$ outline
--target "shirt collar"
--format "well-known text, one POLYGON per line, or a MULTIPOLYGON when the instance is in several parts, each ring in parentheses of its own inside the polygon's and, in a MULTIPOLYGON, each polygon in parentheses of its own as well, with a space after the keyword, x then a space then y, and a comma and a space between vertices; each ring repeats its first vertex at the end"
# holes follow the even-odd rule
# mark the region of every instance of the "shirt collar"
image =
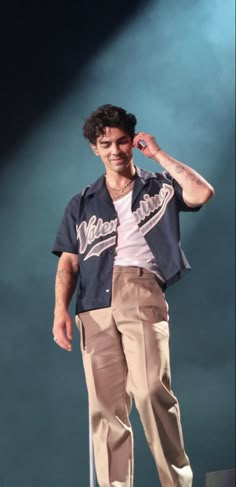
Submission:
MULTIPOLYGON (((135 166, 136 170, 135 177, 135 186, 136 184, 137 183, 143 185, 145 185, 148 180, 153 178, 157 179, 157 174, 153 172, 142 169, 137 166, 135 166)), ((89 196, 98 193, 104 194, 104 189, 107 195, 107 190, 106 188, 104 175, 102 175, 91 185, 89 187, 87 191, 86 192, 86 196, 89 196)))

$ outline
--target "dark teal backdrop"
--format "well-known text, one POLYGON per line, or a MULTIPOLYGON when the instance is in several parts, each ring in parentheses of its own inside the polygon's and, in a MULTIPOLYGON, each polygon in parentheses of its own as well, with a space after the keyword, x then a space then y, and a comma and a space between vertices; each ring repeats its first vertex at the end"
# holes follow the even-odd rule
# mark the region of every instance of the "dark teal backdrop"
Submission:
MULTIPOLYGON (((162 147, 173 156, 191 165, 212 183, 216 191, 215 198, 197 214, 182 215, 182 244, 193 268, 192 273, 167 291, 170 308, 173 387, 180 401, 186 447, 195 473, 195 487, 205 487, 205 471, 234 468, 234 166, 235 162, 234 65, 234 0, 199 0, 121 1, 117 5, 107 1, 83 4, 79 2, 51 3, 46 7, 36 2, 20 5, 14 0, 2 13, 2 21, 1 110, 0 116, 1 138, 1 335, 0 366, 1 388, 0 423, 0 487, 88 487, 88 430, 87 399, 79 348, 79 336, 75 330, 73 353, 68 354, 55 346, 51 336, 54 276, 57 260, 50 252, 64 208, 71 197, 101 174, 103 166, 91 151, 81 134, 84 118, 101 103, 119 104, 138 116, 138 129, 153 133, 162 147)), ((135 487, 151 487, 159 485, 154 463, 145 441, 137 415, 134 409, 132 415, 135 438, 135 487)), ((135 151, 134 158, 139 165, 151 170, 162 169, 135 151)))

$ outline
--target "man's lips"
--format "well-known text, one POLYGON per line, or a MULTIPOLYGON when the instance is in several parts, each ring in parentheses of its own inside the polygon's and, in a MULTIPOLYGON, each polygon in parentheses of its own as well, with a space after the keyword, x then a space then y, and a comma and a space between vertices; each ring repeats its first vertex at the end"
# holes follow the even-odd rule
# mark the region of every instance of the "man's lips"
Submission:
POLYGON ((117 162, 124 161, 124 158, 122 157, 116 157, 118 158, 114 158, 109 161, 113 162, 117 162))

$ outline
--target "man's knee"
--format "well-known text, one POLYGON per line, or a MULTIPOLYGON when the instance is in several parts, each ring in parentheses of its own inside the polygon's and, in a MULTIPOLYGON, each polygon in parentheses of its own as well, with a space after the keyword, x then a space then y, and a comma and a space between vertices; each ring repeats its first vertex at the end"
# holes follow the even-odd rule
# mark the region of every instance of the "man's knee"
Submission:
POLYGON ((154 405, 164 405, 168 407, 171 407, 178 402, 171 390, 170 379, 168 376, 162 378, 158 378, 153 384, 148 384, 146 388, 141 388, 136 391, 135 395, 135 399, 136 405, 138 409, 146 407, 148 403, 154 405))

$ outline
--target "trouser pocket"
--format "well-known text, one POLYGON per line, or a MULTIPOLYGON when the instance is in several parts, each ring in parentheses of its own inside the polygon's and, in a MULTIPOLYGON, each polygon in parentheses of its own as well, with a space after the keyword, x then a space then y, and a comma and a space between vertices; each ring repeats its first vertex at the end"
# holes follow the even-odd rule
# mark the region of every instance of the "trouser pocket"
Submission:
POLYGON ((76 315, 75 318, 76 325, 80 333, 80 344, 82 354, 86 349, 85 340, 85 335, 84 326, 81 319, 79 315, 76 315))

